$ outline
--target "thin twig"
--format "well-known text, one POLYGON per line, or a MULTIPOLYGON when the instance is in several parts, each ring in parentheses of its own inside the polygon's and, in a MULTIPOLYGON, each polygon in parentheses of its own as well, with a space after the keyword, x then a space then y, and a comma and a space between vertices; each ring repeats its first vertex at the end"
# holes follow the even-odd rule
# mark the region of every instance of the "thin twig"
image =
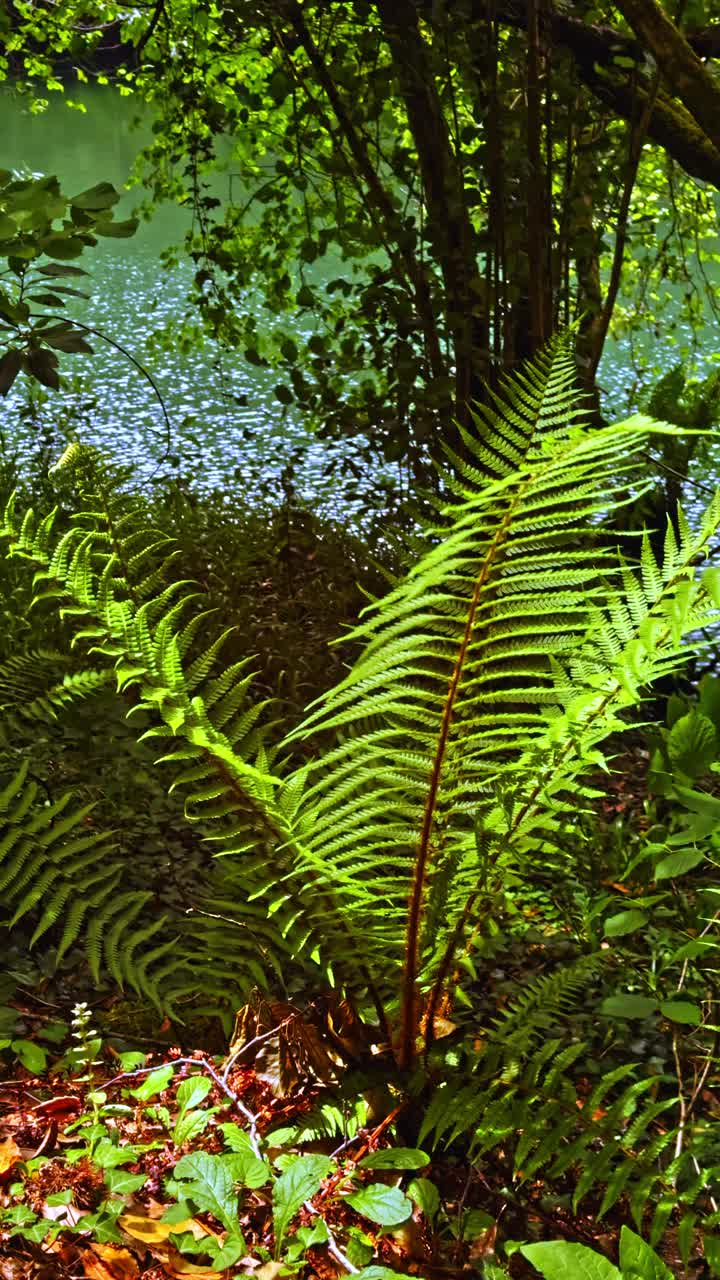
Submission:
POLYGON ((155 380, 146 367, 139 361, 121 344, 103 332, 74 318, 70 322, 67 316, 45 313, 30 313, 30 319, 51 319, 65 323, 70 323, 74 326, 103 340, 123 354, 148 382, 154 392, 160 406, 164 420, 166 432, 166 451, 152 475, 156 474, 161 462, 166 458, 170 450, 172 435, 171 423, 162 394, 155 380))
POLYGON ((248 1136, 253 1152, 258 1158, 262 1159, 258 1138, 257 1127, 258 1117, 245 1106, 223 1079, 205 1059, 180 1057, 168 1062, 157 1064, 150 1067, 145 1067, 129 1072, 121 1073, 105 1083, 103 1087, 106 1088, 127 1079, 149 1074, 168 1066, 187 1065, 198 1067, 206 1071, 225 1094, 234 1104, 250 1125, 248 1136))
POLYGON ((327 1232, 327 1250, 341 1266, 345 1268, 348 1273, 355 1274, 359 1273, 360 1269, 351 1262, 338 1246, 334 1236, 328 1224, 321 1215, 319 1210, 309 1201, 304 1201, 304 1207, 310 1214, 321 1217, 327 1232))

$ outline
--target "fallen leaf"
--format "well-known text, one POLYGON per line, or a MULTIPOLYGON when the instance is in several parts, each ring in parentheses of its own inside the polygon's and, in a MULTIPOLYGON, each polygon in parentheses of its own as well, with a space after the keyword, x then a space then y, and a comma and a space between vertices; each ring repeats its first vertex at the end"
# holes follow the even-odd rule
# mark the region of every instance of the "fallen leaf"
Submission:
POLYGON ((165 1266, 172 1276, 183 1277, 183 1280, 212 1280, 212 1277, 227 1276, 228 1268, 218 1271, 212 1267, 202 1267, 188 1258, 183 1257, 176 1249, 170 1248, 165 1266))
POLYGON ((78 1112, 82 1109, 82 1102, 77 1096, 62 1096, 54 1097, 40 1103, 33 1108, 34 1114, 41 1117, 52 1116, 56 1116, 78 1112))
POLYGON ((190 1219, 175 1223, 165 1222, 159 1219, 133 1213, 125 1213, 119 1217, 118 1221, 123 1230, 132 1237, 148 1245, 152 1245, 166 1242, 172 1234, 181 1234, 185 1232, 191 1232, 196 1240, 216 1234, 196 1219, 190 1219))
POLYGON ((85 1275, 88 1280, 135 1280, 139 1275, 139 1269, 137 1261, 127 1249, 111 1245, 106 1245, 95 1243, 83 1257, 82 1261, 85 1275))
POLYGON ((4 1174, 16 1165, 21 1158, 20 1148, 11 1136, 0 1143, 0 1174, 4 1174))

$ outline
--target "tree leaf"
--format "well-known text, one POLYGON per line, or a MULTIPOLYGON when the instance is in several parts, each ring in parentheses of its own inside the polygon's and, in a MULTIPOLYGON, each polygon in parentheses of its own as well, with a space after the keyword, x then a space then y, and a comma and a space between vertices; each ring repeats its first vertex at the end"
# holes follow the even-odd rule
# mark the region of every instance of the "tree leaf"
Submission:
POLYGON ((99 236, 109 238, 130 238, 136 231, 139 224, 137 218, 132 218, 122 221, 109 221, 97 222, 93 228, 94 233, 99 236))
POLYGON ((583 1245, 561 1241, 552 1241, 522 1246, 519 1251, 547 1280, 594 1280, 622 1280, 622 1273, 604 1256, 583 1245))
POLYGON ((304 1202, 315 1194, 333 1166, 333 1160, 323 1155, 309 1154, 300 1157, 278 1178, 274 1185, 272 1195, 276 1254, 279 1252, 283 1238, 292 1219, 304 1202))
POLYGON ((658 1009, 657 1001, 645 997, 629 994, 622 994, 606 998, 601 1005, 600 1011, 607 1016, 623 1018, 646 1018, 658 1009))
POLYGON ((674 1280, 673 1274, 651 1247, 639 1236, 624 1225, 621 1229, 619 1259, 623 1277, 627 1276, 641 1280, 674 1280))
POLYGON ((51 263, 39 266, 35 269, 42 275, 53 277, 78 277, 87 276, 88 272, 83 269, 59 263, 51 263))
POLYGON ((101 182, 69 199, 69 203, 77 208, 87 211, 98 211, 108 209, 117 203, 120 198, 120 193, 109 182, 101 182))
POLYGON ((410 1217, 412 1212, 412 1203, 399 1188, 377 1183, 363 1188, 347 1197, 347 1201, 358 1213, 383 1226, 399 1225, 410 1217))
POLYGON ((58 389, 60 385, 57 357, 46 347, 32 349, 26 353, 27 371, 40 383, 52 389, 58 389))
POLYGON ((632 909, 618 913, 607 919, 604 926, 604 933, 606 937, 624 936, 645 927, 648 922, 648 917, 643 911, 632 909))
POLYGON ((6 395, 11 388, 18 374, 22 368, 24 360, 23 354, 18 348, 9 348, 0 359, 0 395, 6 395))
POLYGON ((412 1170, 426 1167, 430 1162, 430 1157, 422 1150, 407 1148, 388 1148, 371 1153, 358 1162, 358 1168, 382 1169, 405 1169, 412 1170))

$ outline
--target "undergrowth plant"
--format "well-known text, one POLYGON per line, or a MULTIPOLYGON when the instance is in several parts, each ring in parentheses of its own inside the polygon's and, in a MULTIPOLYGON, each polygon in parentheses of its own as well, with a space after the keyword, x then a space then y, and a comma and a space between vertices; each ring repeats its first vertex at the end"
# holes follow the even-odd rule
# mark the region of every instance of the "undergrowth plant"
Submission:
MULTIPOLYGON (((686 655, 686 640, 715 623, 720 605, 719 571, 700 567, 720 521, 718 498, 693 530, 678 508, 658 563, 647 536, 628 542, 624 558, 604 519, 639 498, 647 484, 644 458, 650 445, 677 430, 642 416, 602 429, 590 428, 576 392, 569 343, 561 337, 480 406, 462 458, 451 456, 425 556, 383 599, 371 604, 351 637, 362 653, 350 670, 283 741, 270 702, 254 696, 252 654, 224 666, 225 632, 213 635, 213 616, 196 584, 173 580, 174 544, 146 523, 144 505, 110 486, 94 453, 72 445, 62 465, 74 468, 82 501, 69 529, 54 534, 54 516, 6 511, 2 532, 9 554, 30 562, 38 602, 57 609, 95 669, 111 670, 117 688, 185 803, 185 814, 219 854, 213 898, 175 940, 94 890, 95 877, 50 870, 37 839, 34 794, 12 818, 29 853, 13 863, 0 843, 8 885, 23 875, 34 900, 23 897, 15 914, 30 911, 43 894, 92 948, 110 932, 132 980, 176 1001, 196 989, 221 992, 231 981, 275 987, 290 966, 308 966, 309 985, 327 985, 324 1062, 363 1063, 381 1048, 393 1088, 428 1102, 438 1062, 446 1079, 424 1113, 423 1140, 454 1141, 468 1134, 478 1155, 501 1148, 516 1181, 542 1167, 559 1180, 576 1174, 576 1203, 597 1185, 605 1188, 601 1212, 627 1192, 638 1222, 651 1194, 660 1194, 651 1239, 661 1232, 677 1202, 699 1205, 710 1228, 715 1216, 704 1201, 717 1174, 712 1135, 667 1124, 667 1112, 678 1098, 632 1077, 633 1064, 603 1073, 586 1106, 579 1107, 573 1070, 583 1046, 548 1034, 569 1006, 595 991, 598 1006, 614 976, 605 951, 583 955, 520 994, 504 1023, 488 1030, 484 1053, 455 1047, 449 1059, 441 1041, 469 992, 509 881, 557 855, 568 828, 598 797, 593 775, 610 767, 605 743, 620 732, 654 680, 674 670, 686 655)), ((70 816, 56 839, 77 839, 70 816)), ((317 1061, 314 1041, 306 1036, 305 1058, 317 1061)), ((40 831, 55 832, 55 815, 46 816, 40 831)), ((22 776, 7 785, 24 796, 22 776)))

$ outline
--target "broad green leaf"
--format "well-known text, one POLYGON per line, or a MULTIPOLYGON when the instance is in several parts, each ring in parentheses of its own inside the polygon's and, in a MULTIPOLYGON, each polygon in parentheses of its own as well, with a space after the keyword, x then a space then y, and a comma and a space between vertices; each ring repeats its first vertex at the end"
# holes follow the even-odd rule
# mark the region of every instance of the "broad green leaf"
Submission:
POLYGON ((407 1148, 388 1148, 371 1153, 358 1162, 358 1168, 382 1169, 404 1169, 411 1170, 425 1168, 430 1162, 430 1157, 422 1150, 407 1148))
POLYGON ((357 1280, 415 1280, 405 1273, 400 1273, 396 1271, 380 1265, 372 1265, 362 1269, 357 1275, 357 1280))
POLYGON ((176 1180, 188 1180, 189 1185, 183 1188, 184 1194, 194 1203, 198 1210, 210 1213, 232 1233, 238 1232, 237 1202, 232 1175, 223 1158, 203 1152, 195 1152, 182 1157, 172 1173, 176 1180))
POLYGON ((688 1025, 698 1026, 702 1018, 702 1011, 699 1005, 686 1001, 665 1001, 660 1004, 661 1014, 672 1021, 688 1025))
POLYGON ((122 221, 109 221, 97 222, 93 228, 94 233, 100 236, 110 238, 130 238, 136 231, 139 225, 136 217, 122 221))
POLYGON ((246 1256, 247 1248, 245 1240, 237 1227, 234 1233, 229 1233, 220 1247, 216 1247, 216 1251, 212 1255, 213 1268, 218 1272, 233 1266, 241 1258, 246 1256))
POLYGON ((98 211, 108 209, 118 202, 120 195, 109 182, 100 182, 94 186, 70 198, 69 203, 77 208, 88 211, 98 211))
POLYGON ((703 849, 682 850, 663 858, 655 867, 654 877, 656 881, 672 878, 683 875, 704 861, 705 855, 703 849))
POLYGON ((519 1251, 541 1274, 547 1280, 622 1280, 622 1273, 604 1256, 583 1245, 561 1241, 552 1241, 522 1246, 519 1251))
POLYGON ((667 740, 667 750, 673 767, 689 777, 698 778, 707 773, 717 754, 717 737, 715 727, 711 720, 695 708, 678 719, 670 729, 667 740))
POLYGON ((212 1087, 212 1081, 205 1075, 196 1075, 183 1080, 178 1087, 176 1095, 176 1102, 181 1115, 191 1108, 197 1107, 206 1098, 212 1087))
POLYGON ((178 1146, 182 1146, 200 1136, 207 1128, 213 1109, 189 1111, 181 1115, 173 1129, 173 1141, 178 1146))
POLYGON ((607 1016, 623 1018, 646 1018, 656 1011, 658 1006, 657 1001, 649 998, 630 994, 625 994, 608 997, 604 1000, 599 1011, 607 1016))
POLYGON ((440 1195, 436 1185, 427 1178, 419 1178, 411 1181, 407 1188, 407 1195, 412 1199, 430 1223, 434 1220, 440 1207, 440 1195))
POLYGON ((252 1151, 246 1152, 235 1152, 221 1157, 230 1171, 234 1182, 246 1187, 255 1188, 265 1185, 272 1175, 272 1171, 269 1164, 255 1156, 252 1151))
POLYGON ((115 1169, 122 1165, 134 1162, 137 1158, 139 1150, 145 1149, 131 1145, 119 1146, 108 1138, 103 1138, 93 1150, 92 1157, 93 1163, 99 1168, 107 1170, 115 1169))
POLYGON ((237 1124, 233 1122, 225 1122, 218 1126, 224 1137, 225 1142, 231 1151, 254 1154, 253 1148, 249 1134, 237 1124))
POLYGON ((648 916, 642 911, 631 909, 616 914, 606 920, 604 927, 604 934, 608 937, 617 937, 627 935, 645 927, 648 922, 648 916))
POLYGON ((317 1191, 334 1166, 334 1162, 327 1156, 308 1154, 298 1158, 275 1182, 272 1195, 276 1254, 279 1254, 281 1244, 290 1222, 305 1201, 311 1198, 317 1191))
POLYGON ((48 1195, 45 1202, 52 1207, 56 1206, 67 1205, 71 1203, 73 1198, 73 1191, 71 1187, 67 1189, 48 1195))
POLYGON ((670 1280, 674 1280, 673 1274, 652 1248, 627 1226, 621 1228, 619 1258, 623 1280, 670 1280))
POLYGON ((47 1063, 47 1052, 41 1047, 31 1041, 20 1038, 12 1041, 12 1049, 24 1067, 29 1071, 35 1074, 43 1072, 47 1063))
POLYGON ((358 1213, 383 1226, 395 1226, 405 1221, 412 1215, 412 1203, 399 1188, 377 1183, 362 1188, 348 1197, 347 1201, 358 1213))
POLYGON ((129 1092, 140 1101, 147 1101, 160 1094, 167 1088, 174 1075, 174 1070, 172 1066, 160 1068, 148 1074, 141 1084, 129 1092))
POLYGON ((12 387, 16 378, 23 366, 24 361, 23 352, 16 348, 10 348, 0 358, 0 395, 6 395, 12 387))

